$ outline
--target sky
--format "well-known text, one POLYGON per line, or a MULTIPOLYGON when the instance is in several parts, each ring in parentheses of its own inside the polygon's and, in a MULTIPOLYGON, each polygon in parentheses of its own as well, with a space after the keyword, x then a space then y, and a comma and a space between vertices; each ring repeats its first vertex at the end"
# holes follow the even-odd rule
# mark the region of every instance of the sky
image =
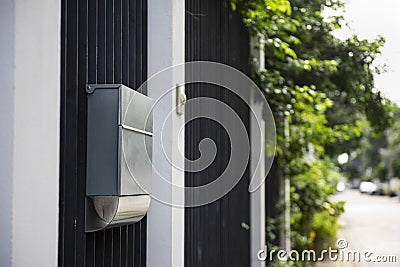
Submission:
POLYGON ((387 72, 375 77, 375 87, 382 92, 388 98, 400 105, 400 0, 347 0, 344 16, 349 23, 350 29, 347 27, 334 33, 340 38, 344 38, 356 34, 361 38, 372 40, 378 35, 385 37, 386 42, 381 55, 375 60, 378 65, 387 64, 387 72))

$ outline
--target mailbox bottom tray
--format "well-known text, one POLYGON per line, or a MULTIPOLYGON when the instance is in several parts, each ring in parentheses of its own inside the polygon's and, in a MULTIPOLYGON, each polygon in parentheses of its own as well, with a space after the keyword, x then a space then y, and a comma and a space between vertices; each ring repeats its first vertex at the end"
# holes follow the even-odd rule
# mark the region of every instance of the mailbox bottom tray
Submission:
POLYGON ((86 223, 85 232, 91 232, 107 228, 134 223, 142 219, 148 210, 150 202, 150 195, 136 195, 132 196, 87 196, 86 201, 86 223))

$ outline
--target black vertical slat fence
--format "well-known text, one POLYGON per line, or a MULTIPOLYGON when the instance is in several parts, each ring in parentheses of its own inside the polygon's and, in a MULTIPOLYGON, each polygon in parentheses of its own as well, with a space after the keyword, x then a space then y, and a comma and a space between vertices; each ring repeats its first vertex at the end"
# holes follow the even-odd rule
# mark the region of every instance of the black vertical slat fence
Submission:
MULTIPOLYGON (((185 266, 191 267, 204 266, 250 266, 250 233, 247 227, 250 215, 250 203, 248 190, 249 178, 249 170, 247 169, 243 177, 233 190, 219 200, 204 206, 193 208, 185 208, 185 266)), ((242 22, 240 14, 231 10, 229 1, 219 0, 186 0, 186 45, 186 61, 205 60, 220 62, 235 67, 248 75, 250 72, 250 58, 249 35, 242 22)), ((185 154, 188 159, 197 159, 200 155, 198 147, 200 140, 208 137, 213 139, 217 147, 218 153, 213 163, 206 169, 197 173, 185 172, 185 186, 196 186, 207 183, 217 178, 226 168, 230 155, 230 144, 228 135, 219 124, 209 119, 196 119, 185 126, 185 154)), ((249 110, 246 104, 237 96, 229 91, 213 85, 205 84, 186 85, 186 93, 189 99, 208 96, 223 101, 235 110, 248 130, 249 126, 249 110)))
POLYGON ((132 88, 136 88, 147 78, 147 0, 62 0, 61 20, 61 127, 60 168, 60 193, 59 266, 145 266, 146 246, 146 219, 133 225, 125 226, 87 234, 84 231, 84 214, 86 158, 86 99, 85 86, 89 83, 122 83, 132 88))

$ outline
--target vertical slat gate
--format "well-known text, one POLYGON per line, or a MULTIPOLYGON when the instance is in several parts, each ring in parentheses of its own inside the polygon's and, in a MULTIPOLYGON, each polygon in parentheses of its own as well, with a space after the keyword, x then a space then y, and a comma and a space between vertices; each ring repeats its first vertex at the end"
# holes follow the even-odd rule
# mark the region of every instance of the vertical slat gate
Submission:
POLYGON ((59 266, 145 266, 146 246, 146 218, 138 223, 88 234, 84 233, 84 213, 86 162, 86 100, 85 85, 89 83, 121 83, 135 89, 147 78, 147 0, 62 0, 61 43, 61 117, 60 180, 60 216, 59 239, 59 266))
MULTIPOLYGON (((185 208, 185 266, 191 267, 204 266, 250 266, 250 232, 242 223, 249 225, 250 209, 250 202, 248 189, 249 179, 249 170, 247 169, 243 177, 233 190, 219 200, 204 206, 193 208, 185 208)), ((234 67, 247 74, 250 74, 249 35, 243 24, 240 14, 231 10, 229 1, 219 0, 186 0, 186 61, 206 60, 220 62, 234 67)), ((207 137, 213 139, 217 147, 217 154, 213 163, 206 169, 197 173, 185 172, 185 186, 196 186, 210 182, 217 178, 226 168, 230 155, 230 142, 227 134, 221 125, 209 119, 196 119, 185 126, 185 153, 187 158, 194 160, 200 156, 198 147, 200 140, 207 137)), ((231 106, 240 117, 247 130, 249 130, 249 113, 248 106, 237 96, 231 92, 214 85, 204 84, 186 85, 186 93, 189 99, 206 96, 218 99, 231 106)))

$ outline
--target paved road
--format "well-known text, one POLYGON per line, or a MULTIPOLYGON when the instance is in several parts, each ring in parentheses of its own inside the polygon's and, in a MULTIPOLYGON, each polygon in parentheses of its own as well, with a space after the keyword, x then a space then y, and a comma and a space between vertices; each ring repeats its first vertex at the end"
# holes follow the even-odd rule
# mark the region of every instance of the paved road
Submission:
POLYGON ((374 196, 364 195, 355 190, 346 190, 345 192, 335 195, 334 200, 346 200, 345 212, 340 219, 343 228, 339 233, 339 238, 345 239, 348 244, 348 250, 357 250, 361 252, 368 251, 372 252, 370 258, 371 262, 363 262, 362 258, 360 262, 340 262, 319 264, 320 267, 374 267, 385 266, 389 267, 396 266, 400 266, 400 201, 396 198, 391 198, 384 196, 374 196), (375 261, 377 256, 393 256, 397 257, 397 263, 379 263, 375 261))

